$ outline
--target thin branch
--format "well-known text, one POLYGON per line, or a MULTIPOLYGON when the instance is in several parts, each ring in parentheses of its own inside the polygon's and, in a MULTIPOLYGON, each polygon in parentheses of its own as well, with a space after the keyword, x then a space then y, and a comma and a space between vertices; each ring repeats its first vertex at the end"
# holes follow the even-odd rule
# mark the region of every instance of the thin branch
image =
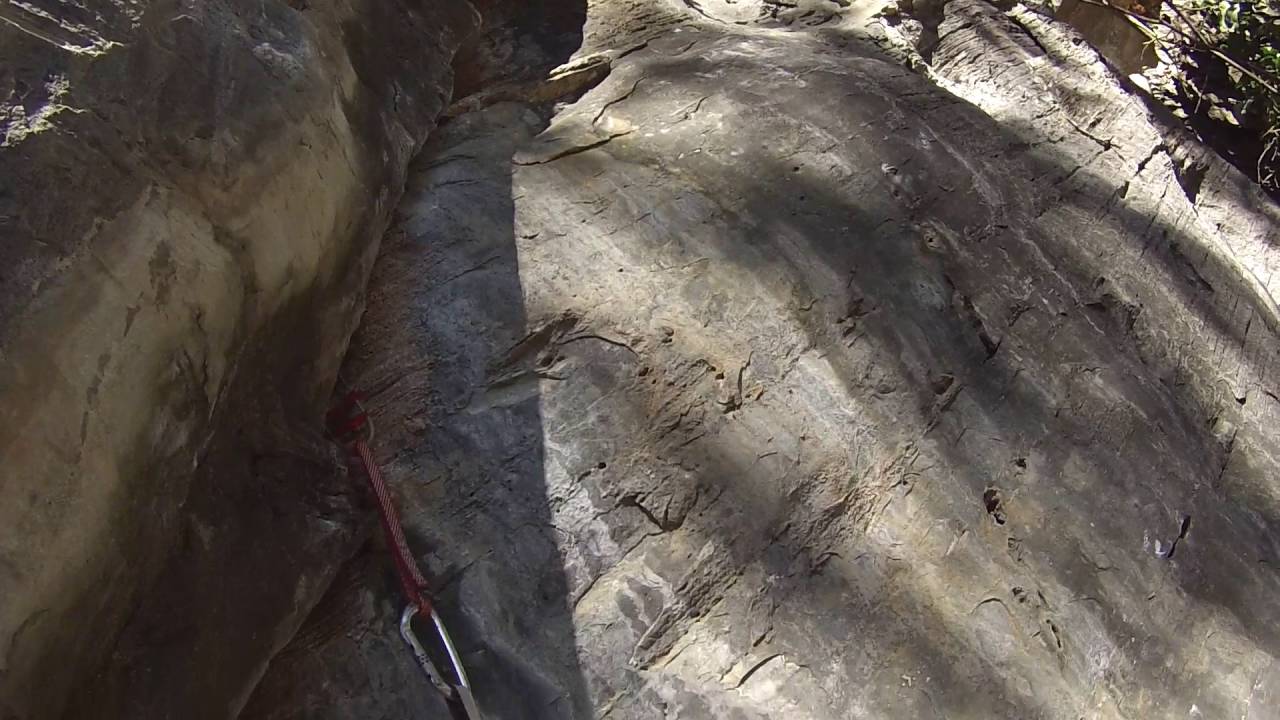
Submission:
POLYGON ((1190 20, 1174 2, 1169 2, 1168 5, 1173 11, 1195 34, 1201 43, 1209 48, 1212 44, 1197 25, 1190 20))

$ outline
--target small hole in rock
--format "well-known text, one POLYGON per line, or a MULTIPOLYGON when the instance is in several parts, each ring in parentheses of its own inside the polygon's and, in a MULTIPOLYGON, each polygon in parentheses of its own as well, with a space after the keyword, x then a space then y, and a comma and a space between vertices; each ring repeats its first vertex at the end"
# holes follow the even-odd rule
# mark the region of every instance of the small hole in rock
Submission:
POLYGON ((1004 525, 1007 519, 1002 503, 999 491, 993 488, 988 488, 983 495, 985 509, 997 525, 1004 525))
POLYGON ((954 377, 949 374, 944 374, 935 379, 931 383, 933 392, 938 395, 942 395, 951 387, 954 382, 954 377))

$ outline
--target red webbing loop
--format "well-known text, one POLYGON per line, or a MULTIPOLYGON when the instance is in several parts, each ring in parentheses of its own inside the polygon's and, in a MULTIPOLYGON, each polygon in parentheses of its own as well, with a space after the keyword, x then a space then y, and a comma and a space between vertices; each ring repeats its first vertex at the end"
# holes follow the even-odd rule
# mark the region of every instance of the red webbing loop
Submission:
POLYGON ((368 445, 360 435, 368 423, 368 415, 360 406, 360 396, 353 392, 328 413, 329 427, 335 438, 344 443, 358 458, 365 472, 369 485, 375 495, 381 525, 393 558, 399 580, 407 601, 416 606, 424 616, 429 616, 432 610, 427 581, 414 559, 407 543, 399 517, 385 481, 368 445), (353 408, 360 411, 354 414, 349 414, 353 408))
POLYGON ((414 560, 405 538, 399 518, 386 484, 367 444, 361 439, 356 439, 352 446, 364 467, 370 486, 376 496, 381 524, 393 557, 402 588, 407 600, 418 607, 423 614, 429 616, 432 609, 429 597, 425 591, 428 586, 427 580, 414 560))

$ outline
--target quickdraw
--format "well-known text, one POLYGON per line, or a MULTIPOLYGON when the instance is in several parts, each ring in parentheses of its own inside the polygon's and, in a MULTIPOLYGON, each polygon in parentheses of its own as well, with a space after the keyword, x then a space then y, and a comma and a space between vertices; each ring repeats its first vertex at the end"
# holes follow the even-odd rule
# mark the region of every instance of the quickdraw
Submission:
POLYGON ((350 451, 360 462, 376 499, 381 523, 407 603, 399 623, 400 634, 433 687, 441 693, 454 712, 470 720, 482 720, 463 665, 445 625, 433 607, 427 580, 415 561, 406 541, 399 518, 382 474, 373 457, 369 447, 373 437, 373 424, 362 404, 363 399, 359 393, 351 392, 327 414, 327 420, 331 436, 350 451), (420 615, 429 617, 452 668, 451 677, 441 672, 415 633, 412 622, 420 615))

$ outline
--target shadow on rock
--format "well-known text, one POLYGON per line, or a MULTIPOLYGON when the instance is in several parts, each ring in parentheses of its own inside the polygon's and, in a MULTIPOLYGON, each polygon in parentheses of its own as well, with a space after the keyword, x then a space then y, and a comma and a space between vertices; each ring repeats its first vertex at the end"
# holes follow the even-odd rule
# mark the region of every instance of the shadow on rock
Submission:
MULTIPOLYGON (((397 498, 410 544, 426 563, 441 614, 453 633, 483 711, 502 718, 551 718, 591 716, 575 650, 563 565, 542 482, 545 463, 535 355, 523 352, 526 324, 512 200, 511 157, 516 147, 546 127, 547 110, 508 103, 451 119, 434 134, 412 168, 404 202, 373 272, 363 324, 352 342, 341 381, 366 391, 377 434, 374 449, 397 498)), ((398 637, 397 622, 403 602, 379 542, 351 561, 292 644, 278 658, 259 687, 245 718, 333 718, 404 717, 447 713, 398 637)), ((577 48, 586 11, 581 3, 549 1, 511 7, 498 3, 485 8, 488 32, 472 42, 456 59, 458 93, 466 94, 496 82, 540 78, 577 48)))
MULTIPOLYGON (((1049 717, 1069 707, 1102 701, 1130 713, 1239 709, 1241 672, 1227 679, 1208 669, 1249 647, 1249 668, 1276 652, 1274 570, 1240 547, 1270 549, 1276 520, 1271 503, 1231 492, 1216 422, 1229 416, 1265 445, 1268 429, 1218 385, 1213 346, 1256 338, 1264 350, 1241 365, 1263 377, 1276 344, 1224 315, 1224 307, 1265 316, 1267 303, 1171 209, 1138 206, 1139 180, 1106 177, 1045 152, 1036 154, 990 118, 885 61, 873 49, 809 58, 780 40, 686 34, 674 59, 654 42, 574 112, 596 127, 630 128, 590 147, 572 117, 559 118, 542 144, 587 149, 528 162, 548 169, 526 183, 564 213, 551 239, 523 244, 585 295, 575 302, 552 287, 536 311, 545 323, 578 304, 576 333, 625 344, 660 386, 635 407, 679 410, 591 420, 590 426, 676 436, 678 447, 658 446, 658 468, 607 461, 608 471, 577 478, 606 501, 600 513, 635 507, 663 536, 674 531, 663 505, 680 508, 679 533, 718 539, 728 559, 696 561, 672 585, 682 589, 647 626, 631 662, 667 667, 708 615, 734 612, 719 603, 750 567, 772 562, 769 548, 791 533, 800 540, 780 556, 844 557, 860 523, 920 568, 895 599, 936 612, 952 646, 986 656, 1007 695, 1049 717), (792 377, 808 365, 837 380, 839 404, 808 399, 792 377), (761 470, 788 433, 828 459, 761 470), (696 530, 689 520, 720 496, 742 511, 696 530), (1222 650, 1203 646, 1204 632, 1232 637, 1222 650), (805 80, 781 89, 775 79, 784 55, 788 76, 805 80), (660 320, 674 328, 664 341, 644 338, 660 320), (678 487, 708 481, 688 507, 678 487), (955 539, 929 557, 936 528, 955 539), (915 458, 885 487, 882 469, 899 466, 915 458), (625 310, 598 304, 619 296, 633 299, 625 310), (751 489, 772 486, 773 492, 754 502, 751 489), (745 428, 716 421, 717 410, 745 428), (843 528, 823 547, 827 527, 843 528), (736 347, 736 361, 715 356, 736 347)), ((937 707, 964 709, 980 679, 968 679, 938 693, 937 707)), ((839 632, 832 623, 791 639, 795 654, 839 632)), ((811 593, 787 593, 782 604, 822 604, 811 593)), ((612 562, 629 563, 653 541, 642 540, 612 562)), ((585 374, 613 362, 600 357, 573 366, 585 374)), ((619 437, 612 446, 623 458, 638 448, 619 437)), ((793 577, 785 560, 763 575, 793 577)), ((572 394, 573 383, 563 383, 551 395, 572 394)))

